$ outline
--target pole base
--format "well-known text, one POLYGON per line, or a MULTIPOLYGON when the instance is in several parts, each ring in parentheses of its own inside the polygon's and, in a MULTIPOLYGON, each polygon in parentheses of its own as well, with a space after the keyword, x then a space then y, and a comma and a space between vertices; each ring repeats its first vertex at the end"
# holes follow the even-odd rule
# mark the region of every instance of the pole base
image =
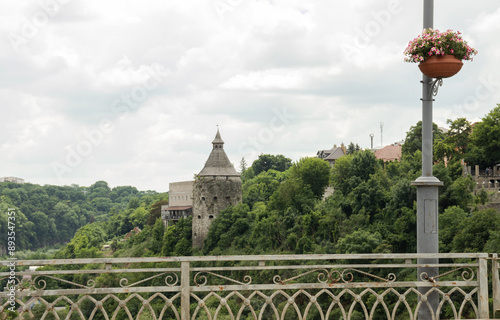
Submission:
POLYGON ((421 176, 411 183, 412 186, 442 186, 445 184, 434 176, 429 177, 423 176, 421 176))

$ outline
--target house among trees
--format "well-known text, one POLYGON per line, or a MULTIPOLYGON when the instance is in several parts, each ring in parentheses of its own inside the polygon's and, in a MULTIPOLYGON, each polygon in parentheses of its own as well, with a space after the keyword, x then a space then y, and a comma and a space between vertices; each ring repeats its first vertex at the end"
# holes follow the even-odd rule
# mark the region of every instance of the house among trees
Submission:
POLYGON ((321 150, 317 152, 317 157, 325 160, 329 162, 329 164, 333 167, 337 159, 346 154, 346 149, 343 143, 339 148, 335 144, 332 149, 326 150, 321 150))
POLYGON ((125 240, 137 235, 142 231, 139 227, 134 227, 131 231, 127 233, 124 237, 125 240))
POLYGON ((402 145, 398 143, 394 143, 396 144, 386 146, 380 149, 375 150, 375 155, 376 159, 379 159, 385 161, 383 162, 388 162, 397 160, 401 160, 402 150, 402 145))
POLYGON ((220 212, 230 205, 236 205, 242 201, 242 184, 240 175, 231 163, 223 148, 224 143, 218 129, 216 135, 212 143, 213 147, 204 167, 196 177, 195 181, 174 182, 169 185, 169 205, 161 207, 162 217, 165 225, 172 223, 176 223, 179 219, 193 216, 192 223, 192 235, 193 247, 197 247, 201 248, 208 234, 208 230, 213 220, 216 219, 220 212))

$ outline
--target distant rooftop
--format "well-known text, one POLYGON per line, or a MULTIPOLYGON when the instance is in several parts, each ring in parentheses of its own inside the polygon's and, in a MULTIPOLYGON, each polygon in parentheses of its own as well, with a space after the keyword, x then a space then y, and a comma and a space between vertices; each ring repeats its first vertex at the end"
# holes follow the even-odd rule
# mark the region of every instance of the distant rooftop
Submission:
POLYGON ((375 151, 375 157, 384 161, 390 161, 399 160, 401 159, 402 149, 401 145, 397 144, 393 145, 389 145, 375 151))
POLYGON ((317 153, 317 157, 325 160, 328 161, 331 166, 333 166, 334 165, 336 160, 341 157, 345 155, 345 148, 343 144, 339 147, 338 148, 335 144, 332 149, 328 150, 319 150, 317 153))
POLYGON ((13 177, 0 177, 0 182, 12 182, 22 184, 26 181, 25 180, 21 178, 13 177))

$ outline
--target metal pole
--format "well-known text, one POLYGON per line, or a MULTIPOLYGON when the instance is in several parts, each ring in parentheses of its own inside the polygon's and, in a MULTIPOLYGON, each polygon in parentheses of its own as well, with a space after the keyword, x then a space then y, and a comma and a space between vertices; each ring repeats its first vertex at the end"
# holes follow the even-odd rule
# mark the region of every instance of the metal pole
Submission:
MULTIPOLYGON (((432 78, 422 75, 422 84, 422 175, 411 184, 417 186, 417 253, 439 253, 438 228, 438 187, 444 184, 433 176, 432 168, 433 162, 433 122, 432 118, 433 100, 431 92, 431 86, 432 78)), ((419 311, 419 320, 434 319, 433 314, 437 309, 439 301, 439 295, 435 292, 429 292, 430 288, 420 288, 419 291, 422 295, 426 295, 432 311, 422 305, 419 311)), ((423 13, 423 25, 424 29, 433 28, 433 22, 434 0, 424 0, 423 13)), ((438 267, 428 267, 422 266, 417 269, 417 274, 418 280, 421 280, 422 275, 430 277, 438 276, 439 271, 438 267)), ((440 261, 434 257, 429 259, 418 259, 418 264, 425 265, 432 264, 436 264, 440 261)))

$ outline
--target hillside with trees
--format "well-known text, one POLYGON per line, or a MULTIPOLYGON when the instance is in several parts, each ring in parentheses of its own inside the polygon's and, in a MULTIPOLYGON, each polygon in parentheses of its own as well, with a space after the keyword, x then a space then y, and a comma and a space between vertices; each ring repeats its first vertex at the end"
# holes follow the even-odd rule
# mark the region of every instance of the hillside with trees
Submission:
MULTIPOLYGON (((401 161, 383 163, 375 158, 373 152, 353 147, 348 154, 338 159, 333 169, 325 160, 317 158, 304 158, 294 162, 283 155, 262 155, 248 167, 242 161, 243 199, 242 204, 225 209, 212 224, 203 249, 193 250, 191 244, 191 220, 186 219, 166 229, 161 221, 160 214, 161 205, 169 203, 167 195, 153 192, 140 192, 132 187, 109 188, 106 182, 100 181, 89 187, 60 187, 5 183, 0 184, 2 215, 8 206, 15 206, 19 211, 20 246, 30 249, 70 241, 67 245, 57 252, 56 258, 73 258, 109 256, 163 256, 292 253, 393 253, 416 252, 416 190, 410 183, 420 176, 421 160, 421 124, 417 123, 408 131, 401 161), (334 188, 333 194, 325 198, 324 191, 329 186, 334 188), (101 251, 104 243, 110 244, 110 252, 101 251), (130 234, 135 226, 142 231, 130 234)), ((462 159, 484 167, 500 163, 498 135, 487 134, 500 132, 500 106, 497 106, 478 123, 473 125, 463 118, 449 120, 450 130, 444 134, 435 126, 435 154, 434 175, 445 184, 440 189, 439 209, 440 252, 497 252, 500 248, 500 213, 493 209, 480 209, 488 200, 488 194, 483 190, 476 192, 475 183, 471 177, 462 174, 462 159)))
MULTIPOLYGON (((401 161, 385 162, 376 159, 373 151, 361 150, 352 143, 348 153, 337 160, 333 168, 321 158, 304 158, 295 162, 283 155, 261 155, 248 168, 242 159, 243 202, 223 210, 212 223, 203 249, 192 249, 191 217, 165 228, 160 216, 161 206, 168 203, 168 195, 151 191, 142 192, 133 187, 110 188, 106 182, 99 181, 89 187, 72 186, 68 187, 40 186, 28 184, 0 183, 0 234, 6 234, 5 216, 9 208, 16 208, 17 247, 24 249, 35 249, 56 244, 64 245, 54 254, 39 252, 17 257, 33 259, 66 259, 112 257, 186 256, 195 255, 225 255, 333 253, 416 253, 416 189, 410 183, 420 176, 421 160, 421 124, 417 123, 408 131, 401 161), (331 195, 324 197, 327 186, 335 189, 331 195)), ((500 132, 500 105, 483 118, 482 122, 471 124, 465 119, 449 120, 450 130, 444 134, 436 127, 434 175, 445 184, 440 188, 439 211, 439 230, 440 252, 500 252, 500 210, 482 208, 490 197, 484 189, 476 190, 474 179, 462 173, 462 159, 472 159, 483 168, 500 162, 496 147, 498 135, 492 136, 486 132, 500 132)), ((93 280, 101 286, 117 286, 120 277, 115 274, 101 274, 93 280)), ((84 284, 88 278, 87 274, 65 275, 65 280, 84 284)), ((94 304, 85 302, 80 305, 80 310, 87 317, 94 311, 94 304)), ((40 305, 32 309, 35 318, 40 318, 46 310, 40 305)), ((143 304, 137 299, 129 302, 129 308, 139 310, 143 304)), ((127 279, 133 282, 143 279, 142 273, 136 273, 127 279)), ((110 298, 106 308, 115 310, 118 303, 110 298)), ((38 271, 58 269, 62 266, 45 266, 38 271)), ((402 276, 412 282, 415 275, 407 274, 402 276)), ((125 310, 119 310, 118 318, 126 317, 125 310)), ((99 312, 95 319, 105 319, 99 312)), ((159 311, 163 305, 153 305, 159 311)), ((151 264, 139 263, 144 267, 151 264)))
MULTIPOLYGON (((16 250, 32 250, 65 244, 71 241, 78 229, 103 222, 114 228, 113 233, 123 234, 128 232, 135 226, 144 226, 149 213, 142 208, 149 205, 166 196, 153 191, 139 191, 133 186, 122 186, 110 188, 106 181, 98 181, 89 187, 83 187, 76 185, 69 186, 37 185, 29 183, 20 184, 11 182, 0 182, 0 234, 7 234, 7 208, 16 208, 16 250)), ((3 242, 0 242, 0 254, 5 254, 5 248, 3 242)))

